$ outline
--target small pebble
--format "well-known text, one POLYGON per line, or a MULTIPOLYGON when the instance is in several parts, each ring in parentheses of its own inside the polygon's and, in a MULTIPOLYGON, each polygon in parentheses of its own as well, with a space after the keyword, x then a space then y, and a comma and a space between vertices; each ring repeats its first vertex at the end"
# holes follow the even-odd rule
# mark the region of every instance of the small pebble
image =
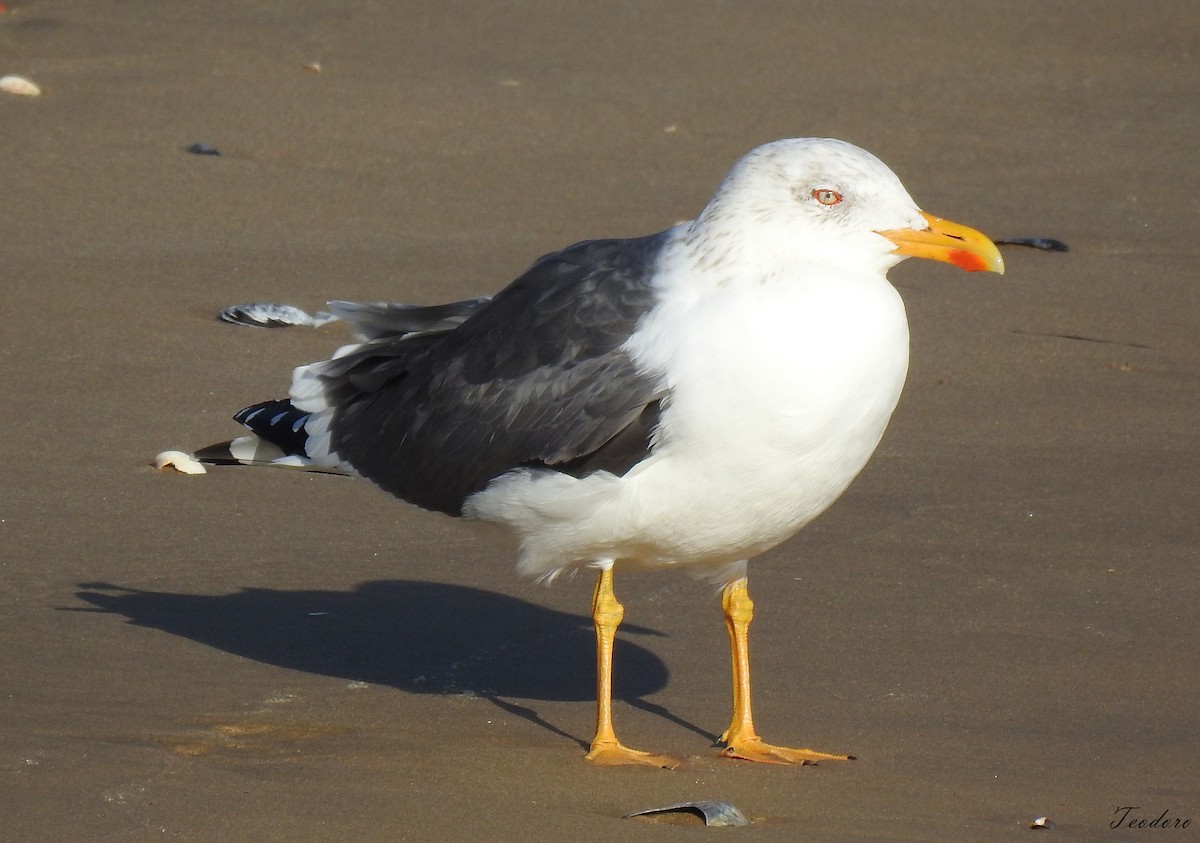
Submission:
POLYGON ((1035 818, 1030 825, 1030 829, 1050 829, 1054 828, 1054 822, 1046 816, 1035 818))
POLYGON ((221 155, 220 151, 215 147, 205 143, 195 143, 186 148, 187 153, 198 155, 217 156, 221 155))

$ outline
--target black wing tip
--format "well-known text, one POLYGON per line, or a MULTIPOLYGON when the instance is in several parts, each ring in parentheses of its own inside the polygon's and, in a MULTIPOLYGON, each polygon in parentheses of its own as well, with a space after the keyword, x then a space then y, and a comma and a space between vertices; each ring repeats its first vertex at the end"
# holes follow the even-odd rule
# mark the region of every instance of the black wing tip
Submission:
POLYGON ((232 440, 206 446, 195 451, 192 455, 197 461, 209 465, 239 465, 243 462, 233 456, 231 448, 233 443, 232 440))
POLYGON ((234 414, 233 419, 254 433, 261 439, 277 446, 287 454, 305 457, 309 457, 306 447, 308 436, 305 426, 312 413, 297 409, 288 399, 274 399, 246 407, 234 414))

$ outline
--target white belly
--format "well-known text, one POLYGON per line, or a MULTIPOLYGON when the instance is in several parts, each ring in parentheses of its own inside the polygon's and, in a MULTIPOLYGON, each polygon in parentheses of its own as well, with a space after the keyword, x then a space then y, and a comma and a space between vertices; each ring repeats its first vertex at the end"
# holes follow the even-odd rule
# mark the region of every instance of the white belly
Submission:
POLYGON ((618 559, 642 565, 720 565, 754 556, 785 540, 831 504, 861 470, 878 443, 898 399, 907 370, 908 331, 901 299, 884 279, 865 279, 803 287, 765 286, 756 294, 735 291, 663 307, 633 350, 648 370, 667 371, 671 397, 662 415, 660 439, 653 455, 620 479, 603 473, 580 480, 563 475, 514 474, 501 479, 472 500, 474 515, 512 528, 521 544, 521 572, 541 577, 597 560, 618 559))

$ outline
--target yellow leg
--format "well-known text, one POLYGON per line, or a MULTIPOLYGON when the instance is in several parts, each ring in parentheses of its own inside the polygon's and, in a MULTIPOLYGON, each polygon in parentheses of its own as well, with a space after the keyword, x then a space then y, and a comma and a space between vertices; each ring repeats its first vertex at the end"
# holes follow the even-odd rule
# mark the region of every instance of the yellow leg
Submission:
POLYGON ((593 595, 592 609, 597 641, 596 648, 597 670, 597 720, 595 736, 585 759, 593 763, 607 765, 639 764, 674 769, 680 762, 669 757, 627 748, 616 739, 612 723, 612 655, 615 632, 623 617, 624 609, 614 595, 612 569, 601 570, 593 595))
POLYGON ((733 681, 733 713, 731 723, 720 739, 725 745, 722 755, 726 757, 771 763, 814 764, 823 760, 851 760, 851 756, 831 754, 807 749, 796 749, 771 745, 763 741, 756 733, 752 720, 750 675, 748 645, 748 627, 753 618, 753 603, 748 593, 746 578, 742 577, 724 587, 722 594, 722 605, 731 646, 731 665, 733 681))

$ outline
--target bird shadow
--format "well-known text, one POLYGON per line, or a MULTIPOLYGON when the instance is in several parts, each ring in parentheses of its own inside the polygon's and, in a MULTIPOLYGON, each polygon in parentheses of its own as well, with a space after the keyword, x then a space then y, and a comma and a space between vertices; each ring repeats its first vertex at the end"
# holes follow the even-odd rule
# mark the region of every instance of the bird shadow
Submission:
MULTIPOLYGON (((595 699, 594 636, 591 617, 557 611, 509 596, 465 586, 405 580, 363 582, 350 591, 244 588, 231 594, 211 595, 150 591, 97 582, 79 584, 76 596, 92 606, 65 610, 122 615, 133 625, 157 629, 259 662, 312 673, 394 687, 410 694, 468 694, 486 698, 502 709, 585 746, 586 742, 545 721, 533 708, 512 701, 582 701, 595 699)), ((619 638, 614 649, 614 698, 660 716, 712 740, 714 736, 644 698, 666 687, 670 674, 662 660, 643 647, 619 638)), ((663 635, 648 628, 625 623, 621 634, 663 635)))

